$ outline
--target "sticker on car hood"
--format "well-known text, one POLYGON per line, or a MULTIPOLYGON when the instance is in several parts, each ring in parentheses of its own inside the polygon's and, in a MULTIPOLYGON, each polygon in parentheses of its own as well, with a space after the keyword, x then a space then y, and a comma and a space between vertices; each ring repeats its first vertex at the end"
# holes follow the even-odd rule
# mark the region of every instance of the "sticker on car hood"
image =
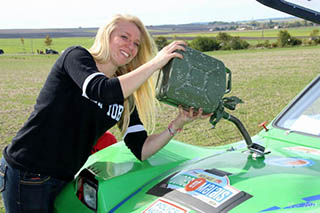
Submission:
POLYGON ((222 177, 212 174, 200 169, 195 169, 197 170, 182 171, 177 174, 170 179, 168 183, 168 188, 176 190, 181 192, 186 193, 198 199, 203 201, 212 206, 216 208, 231 198, 241 192, 230 185, 229 180, 227 176, 222 177))
POLYGON ((153 195, 172 201, 197 212, 211 212, 209 213, 227 212, 252 197, 251 195, 243 191, 241 191, 231 186, 229 179, 232 174, 228 172, 213 168, 208 170, 198 169, 182 170, 169 176, 150 189, 147 193, 153 195))
POLYGON ((276 158, 272 158, 265 160, 265 163, 271 165, 285 167, 290 167, 295 168, 311 166, 315 163, 311 160, 300 158, 294 158, 282 157, 278 157, 276 158))
POLYGON ((320 156, 320 149, 316 149, 307 147, 300 146, 296 146, 294 147, 285 147, 284 149, 296 152, 304 153, 309 154, 320 156))
POLYGON ((145 213, 155 213, 166 212, 183 213, 187 213, 191 210, 180 205, 172 201, 168 200, 164 198, 159 198, 154 202, 146 209, 142 212, 145 213))

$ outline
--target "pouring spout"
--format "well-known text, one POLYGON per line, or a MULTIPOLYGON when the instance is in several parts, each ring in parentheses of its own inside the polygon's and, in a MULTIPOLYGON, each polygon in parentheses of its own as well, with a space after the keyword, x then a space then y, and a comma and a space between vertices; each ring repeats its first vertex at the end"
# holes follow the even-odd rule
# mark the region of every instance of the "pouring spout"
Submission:
POLYGON ((226 113, 227 114, 228 114, 228 117, 224 116, 223 117, 228 120, 235 124, 242 135, 246 143, 249 150, 254 154, 258 156, 264 156, 265 152, 265 147, 262 147, 264 146, 252 142, 251 138, 249 134, 244 126, 240 120, 234 116, 233 115, 226 113))

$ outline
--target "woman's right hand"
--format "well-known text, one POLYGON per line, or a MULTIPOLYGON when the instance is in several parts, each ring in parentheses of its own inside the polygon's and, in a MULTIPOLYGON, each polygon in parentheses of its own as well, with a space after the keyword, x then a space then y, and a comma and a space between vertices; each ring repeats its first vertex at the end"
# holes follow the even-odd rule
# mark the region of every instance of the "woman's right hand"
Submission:
POLYGON ((180 50, 185 51, 185 47, 183 47, 187 45, 187 43, 183 41, 174 41, 166 46, 160 50, 156 56, 150 61, 153 65, 155 70, 159 70, 160 69, 168 63, 172 58, 177 57, 182 59, 183 57, 184 56, 176 51, 176 50, 180 50))
POLYGON ((126 98, 128 97, 135 91, 150 77, 151 77, 154 72, 160 69, 168 63, 170 59, 175 58, 173 57, 183 58, 183 57, 180 53, 176 52, 176 50, 180 50, 185 51, 185 47, 181 45, 187 45, 187 43, 183 41, 174 41, 165 47, 151 60, 147 63, 144 64, 132 71, 124 75, 119 76, 118 79, 119 79, 123 94, 123 97, 126 98))

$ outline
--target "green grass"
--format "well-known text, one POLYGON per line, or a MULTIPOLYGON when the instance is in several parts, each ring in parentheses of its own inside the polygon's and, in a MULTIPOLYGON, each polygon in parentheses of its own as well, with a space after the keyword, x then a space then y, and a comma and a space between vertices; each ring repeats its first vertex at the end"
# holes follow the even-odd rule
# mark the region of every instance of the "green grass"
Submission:
POLYGON ((88 48, 93 44, 94 40, 94 38, 80 38, 74 37, 70 38, 52 38, 52 45, 49 47, 44 44, 45 38, 41 39, 42 38, 34 39, 24 39, 24 43, 23 45, 20 38, 0 39, 0 49, 3 49, 6 54, 28 53, 37 53, 37 50, 42 50, 43 52, 46 48, 50 48, 56 50, 60 52, 67 48, 67 47, 75 45, 80 45, 85 47, 88 48))
MULTIPOLYGON (((236 95, 241 98, 246 103, 238 105, 237 111, 231 112, 244 122, 249 131, 253 135, 259 131, 258 124, 266 120, 270 122, 291 99, 319 73, 320 58, 320 46, 313 47, 284 48, 255 50, 229 51, 222 51, 208 52, 207 54, 222 60, 225 64, 232 72, 233 83, 232 88, 232 93, 226 96, 236 95)), ((28 117, 33 108, 37 96, 52 65, 58 56, 32 55, 1 55, 0 60, 0 133, 1 148, 10 142, 12 138, 28 117)), ((233 125, 226 121, 221 121, 214 130, 211 130, 209 121, 198 121, 185 127, 184 131, 175 138, 192 144, 207 145, 217 145, 227 143, 241 139, 241 136, 233 125)), ((156 132, 162 131, 175 116, 178 110, 170 106, 162 105, 161 112, 158 113, 156 132)), ((118 138, 121 139, 117 129, 112 129, 118 138)))
MULTIPOLYGON (((255 50, 225 51, 208 52, 207 54, 222 60, 225 64, 232 72, 233 81, 231 94, 226 95, 228 96, 235 95, 241 98, 245 103, 238 105, 236 110, 230 113, 239 118, 244 124, 251 135, 258 133, 261 129, 257 126, 264 121, 270 122, 312 79, 320 73, 320 46, 308 47, 284 48, 255 50)), ((10 142, 16 133, 26 120, 31 112, 37 96, 41 88, 52 65, 58 56, 34 55, 0 55, 0 143, 1 149, 10 142)), ((186 125, 183 131, 174 138, 191 144, 206 146, 214 146, 234 142, 243 139, 234 125, 227 121, 223 120, 216 126, 216 129, 212 129, 208 120, 203 120, 186 125)), ((163 131, 171 120, 177 115, 177 109, 173 107, 161 104, 162 108, 157 115, 157 123, 155 132, 163 131)), ((119 132, 115 127, 112 131, 120 141, 121 139, 119 132)), ((64 46, 69 42, 68 39, 64 39, 64 46)))
MULTIPOLYGON (((252 136, 260 131, 258 125, 264 121, 270 122, 288 103, 301 90, 317 75, 320 73, 319 67, 320 63, 317 59, 320 55, 320 47, 306 47, 304 48, 291 48, 264 50, 255 50, 233 51, 232 52, 224 51, 211 52, 209 54, 223 61, 232 72, 233 83, 232 88, 232 93, 226 96, 234 95, 240 97, 245 103, 238 105, 237 110, 231 113, 240 119, 247 128, 252 136)), ((241 139, 241 136, 235 126, 227 121, 221 121, 214 130, 207 130, 211 127, 207 121, 202 121, 197 124, 191 124, 185 128, 185 132, 177 137, 177 139, 193 144, 204 145, 215 145, 227 143, 241 139)))
MULTIPOLYGON (((60 52, 70 46, 76 45, 80 45, 88 48, 94 43, 94 38, 78 37, 71 38, 52 38, 53 44, 49 47, 44 44, 45 38, 31 39, 24 38, 24 43, 22 43, 20 38, 0 39, 0 49, 3 49, 7 54, 28 53, 36 53, 38 49, 43 51, 47 48, 51 48, 56 50, 60 52)), ((248 42, 253 45, 254 45, 264 40, 268 39, 271 43, 276 41, 276 39, 271 39, 278 37, 279 30, 287 30, 291 36, 304 36, 308 37, 313 29, 320 29, 320 27, 305 27, 282 29, 275 29, 257 30, 235 31, 226 31, 229 35, 234 36, 244 37, 248 38, 248 42)), ((198 32, 200 33, 194 32, 195 33, 171 34, 167 34, 163 36, 177 37, 181 38, 186 37, 191 37, 204 36, 215 37, 220 32, 198 32)))

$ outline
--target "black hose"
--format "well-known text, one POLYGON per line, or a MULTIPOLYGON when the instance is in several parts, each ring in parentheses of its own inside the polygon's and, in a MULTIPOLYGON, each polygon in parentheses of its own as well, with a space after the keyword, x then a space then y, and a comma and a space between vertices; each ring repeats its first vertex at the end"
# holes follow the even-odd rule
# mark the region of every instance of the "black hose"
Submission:
POLYGON ((233 116, 229 114, 228 118, 225 118, 235 124, 241 133, 243 137, 246 142, 247 146, 250 148, 252 145, 253 144, 250 136, 246 129, 240 120, 233 116))

